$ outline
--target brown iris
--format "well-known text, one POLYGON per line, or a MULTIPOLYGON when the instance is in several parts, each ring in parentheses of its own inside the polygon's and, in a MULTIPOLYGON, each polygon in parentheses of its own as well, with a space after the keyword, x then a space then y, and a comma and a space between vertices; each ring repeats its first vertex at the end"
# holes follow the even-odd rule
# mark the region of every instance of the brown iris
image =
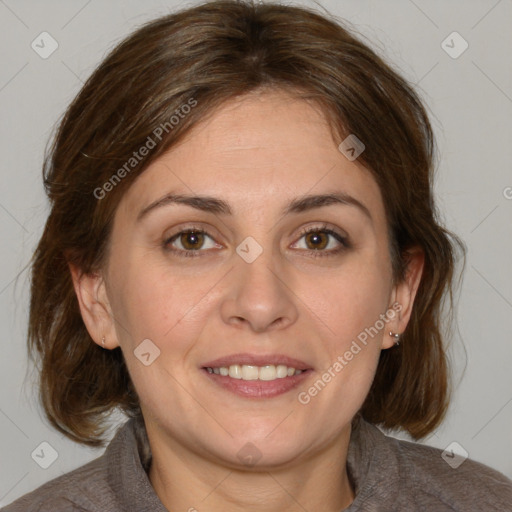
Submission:
POLYGON ((305 237, 306 243, 309 249, 316 250, 323 249, 327 246, 329 239, 329 234, 325 233, 319 231, 317 232, 311 232, 306 234, 305 237), (311 246, 310 244, 311 241, 311 246))
POLYGON ((189 232, 185 232, 180 235, 180 241, 185 250, 196 250, 201 248, 204 242, 204 233, 191 231, 189 232))

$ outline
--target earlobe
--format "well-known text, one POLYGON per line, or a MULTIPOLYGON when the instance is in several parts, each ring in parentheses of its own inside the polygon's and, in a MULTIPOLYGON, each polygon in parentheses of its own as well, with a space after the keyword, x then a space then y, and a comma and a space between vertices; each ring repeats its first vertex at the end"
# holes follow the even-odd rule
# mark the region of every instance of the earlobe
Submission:
POLYGON ((108 299, 105 286, 105 282, 102 275, 98 273, 88 274, 83 273, 79 268, 70 263, 69 267, 71 274, 75 291, 84 323, 90 335, 94 342, 106 349, 112 349, 118 346, 117 337, 108 299))

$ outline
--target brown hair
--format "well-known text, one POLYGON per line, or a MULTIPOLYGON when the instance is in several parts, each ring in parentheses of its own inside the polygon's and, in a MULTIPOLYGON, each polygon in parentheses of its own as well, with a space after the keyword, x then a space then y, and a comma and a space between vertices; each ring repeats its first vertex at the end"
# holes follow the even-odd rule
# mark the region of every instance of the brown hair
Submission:
POLYGON ((141 415, 139 402, 120 349, 105 351, 92 341, 83 323, 68 266, 70 262, 87 274, 100 270, 106 257, 113 215, 125 190, 145 168, 227 100, 259 89, 276 88, 287 90, 317 104, 327 116, 338 139, 352 132, 367 146, 359 159, 372 173, 380 187, 387 213, 394 277, 397 281, 404 278, 407 248, 418 244, 425 252, 425 268, 410 321, 398 348, 382 351, 374 383, 360 413, 366 420, 391 428, 402 428, 418 439, 432 431, 443 419, 448 403, 447 365, 441 330, 441 312, 445 296, 452 299, 455 247, 463 244, 440 225, 432 196, 434 142, 429 120, 417 94, 393 69, 342 25, 312 11, 297 7, 225 0, 209 2, 147 23, 114 48, 92 75, 66 111, 44 161, 43 176, 52 209, 33 259, 28 343, 31 354, 40 365, 40 398, 51 424, 73 440, 93 446, 103 444, 107 416, 116 406, 130 416, 141 415), (150 137, 156 145, 135 163, 134 154, 147 143, 150 137))

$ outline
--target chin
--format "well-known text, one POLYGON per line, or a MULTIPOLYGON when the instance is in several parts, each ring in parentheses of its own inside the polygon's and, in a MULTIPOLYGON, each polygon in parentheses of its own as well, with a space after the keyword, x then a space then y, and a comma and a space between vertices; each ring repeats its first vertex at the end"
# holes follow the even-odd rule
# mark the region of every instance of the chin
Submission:
POLYGON ((237 470, 258 471, 269 471, 284 468, 291 465, 305 453, 305 446, 310 445, 302 438, 293 438, 289 436, 281 435, 283 436, 275 436, 272 440, 266 439, 252 440, 246 436, 242 438, 234 438, 224 453, 217 446, 214 451, 218 452, 218 456, 224 459, 227 465, 237 470))

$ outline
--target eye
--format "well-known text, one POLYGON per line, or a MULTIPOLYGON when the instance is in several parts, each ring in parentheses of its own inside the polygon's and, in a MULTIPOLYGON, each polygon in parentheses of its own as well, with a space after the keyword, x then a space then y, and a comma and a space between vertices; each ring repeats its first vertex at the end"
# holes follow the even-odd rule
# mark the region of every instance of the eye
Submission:
POLYGON ((211 249, 219 246, 206 231, 199 229, 188 229, 180 232, 167 239, 164 243, 164 247, 168 250, 174 252, 180 256, 199 256, 199 254, 191 254, 194 252, 204 252, 201 250, 211 249))
MULTIPOLYGON (((304 250, 313 256, 330 256, 335 255, 350 247, 347 237, 340 234, 324 225, 325 226, 315 226, 307 228, 302 231, 298 242, 296 242, 290 247, 304 250)), ((207 232, 199 228, 191 228, 181 231, 166 239, 163 244, 165 250, 174 254, 180 257, 190 257, 203 256, 208 249, 221 248, 207 232)))
POLYGON ((299 241, 293 244, 292 247, 302 249, 314 254, 316 256, 320 256, 337 254, 349 247, 348 239, 335 231, 324 226, 319 227, 310 227, 303 230, 299 241))

